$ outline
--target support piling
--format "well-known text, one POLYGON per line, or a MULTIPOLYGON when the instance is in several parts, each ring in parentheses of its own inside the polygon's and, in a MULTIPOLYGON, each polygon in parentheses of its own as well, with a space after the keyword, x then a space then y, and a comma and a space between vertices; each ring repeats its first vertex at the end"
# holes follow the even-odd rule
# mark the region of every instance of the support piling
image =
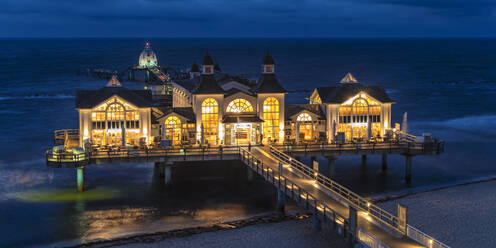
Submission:
POLYGON ((387 153, 383 153, 382 156, 382 170, 384 173, 387 169, 387 153))
POLYGON ((77 188, 79 192, 83 192, 84 190, 84 180, 85 168, 83 167, 78 167, 80 168, 76 168, 77 172, 77 188))

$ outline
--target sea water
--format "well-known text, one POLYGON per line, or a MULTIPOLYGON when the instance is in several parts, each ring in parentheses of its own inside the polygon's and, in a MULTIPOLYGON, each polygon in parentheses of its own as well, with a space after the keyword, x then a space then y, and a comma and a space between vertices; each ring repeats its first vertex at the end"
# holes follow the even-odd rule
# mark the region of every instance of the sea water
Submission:
MULTIPOLYGON (((250 183, 245 181, 245 168, 235 161, 211 171, 211 164, 196 164, 189 168, 201 174, 177 171, 175 189, 165 188, 156 177, 152 163, 93 165, 86 168, 87 193, 75 193, 76 175, 75 170, 46 168, 44 151, 53 145, 53 130, 78 127, 78 117, 74 107, 74 92, 79 89, 97 89, 105 85, 107 81, 86 77, 83 72, 88 68, 99 68, 122 70, 137 63, 145 39, 35 39, 17 40, 0 40, 0 182, 0 246, 47 246, 95 240, 222 221, 227 217, 240 218, 274 210, 274 191, 260 179, 250 183)), ((381 85, 397 103, 392 106, 392 122, 401 123, 403 113, 408 111, 409 131, 414 134, 430 133, 436 138, 446 140, 446 153, 435 156, 418 156, 413 158, 413 183, 408 187, 404 181, 404 158, 398 155, 388 156, 388 172, 381 173, 381 155, 367 157, 367 166, 361 166, 361 158, 354 156, 341 156, 335 163, 335 180, 365 196, 394 193, 398 191, 430 188, 496 176, 493 156, 496 145, 496 40, 488 39, 150 39, 152 48, 157 54, 159 64, 185 70, 194 62, 200 63, 207 48, 224 72, 256 79, 260 73, 262 56, 270 50, 276 62, 276 73, 281 84, 290 91, 298 91, 287 95, 287 103, 306 103, 305 99, 315 87, 333 85, 350 71, 362 84, 381 85)), ((142 85, 122 80, 125 87, 138 88, 142 85)), ((325 158, 318 158, 319 163, 326 164, 325 158)))

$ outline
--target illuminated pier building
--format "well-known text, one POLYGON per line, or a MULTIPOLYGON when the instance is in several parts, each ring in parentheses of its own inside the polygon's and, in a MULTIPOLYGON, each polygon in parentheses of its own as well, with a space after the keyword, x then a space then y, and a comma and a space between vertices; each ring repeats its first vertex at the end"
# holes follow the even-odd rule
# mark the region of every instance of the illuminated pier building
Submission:
MULTIPOLYGON (((162 104, 155 99, 153 90, 131 90, 123 87, 115 76, 109 82, 107 86, 98 90, 78 91, 76 101, 76 108, 79 112, 79 120, 80 146, 89 145, 107 145, 124 146, 161 144, 167 146, 204 144, 213 145, 240 145, 270 143, 321 143, 344 142, 354 140, 364 141, 384 138, 391 126, 391 106, 394 102, 380 86, 364 86, 348 73, 340 82, 330 86, 316 88, 311 95, 308 104, 285 104, 286 89, 279 82, 276 75, 276 64, 272 56, 268 53, 263 57, 259 79, 255 82, 219 72, 211 56, 207 53, 203 59, 201 67, 194 63, 189 70, 189 78, 170 81, 172 89, 172 104, 162 104)), ((139 57, 139 67, 156 68, 158 59, 148 45, 139 57)))

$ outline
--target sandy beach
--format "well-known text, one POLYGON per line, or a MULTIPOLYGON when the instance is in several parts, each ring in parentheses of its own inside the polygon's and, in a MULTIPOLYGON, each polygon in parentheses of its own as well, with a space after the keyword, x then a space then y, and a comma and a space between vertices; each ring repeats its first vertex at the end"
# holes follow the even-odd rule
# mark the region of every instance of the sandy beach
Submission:
POLYGON ((299 220, 292 220, 275 223, 255 225, 237 229, 203 233, 180 238, 173 238, 153 243, 139 243, 120 246, 128 248, 147 247, 147 248, 162 247, 192 248, 199 247, 237 247, 241 248, 246 247, 303 247, 312 248, 329 247, 336 248, 347 247, 343 238, 338 236, 334 233, 328 234, 324 237, 323 233, 314 231, 311 218, 299 220))
POLYGON ((428 192, 420 193, 378 204, 396 214, 397 202, 408 207, 408 223, 452 247, 496 247, 496 224, 495 220, 496 212, 496 181, 489 181, 477 183, 467 184, 428 192))

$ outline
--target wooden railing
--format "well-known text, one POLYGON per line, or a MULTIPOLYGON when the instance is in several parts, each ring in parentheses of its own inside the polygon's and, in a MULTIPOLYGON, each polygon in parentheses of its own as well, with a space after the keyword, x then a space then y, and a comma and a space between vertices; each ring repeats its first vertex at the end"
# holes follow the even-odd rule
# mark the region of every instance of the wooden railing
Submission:
POLYGON ((54 133, 54 142, 55 144, 64 145, 67 139, 79 139, 79 129, 62 129, 60 130, 55 130, 54 133))
POLYGON ((409 225, 407 225, 407 236, 425 246, 425 247, 432 248, 450 248, 447 245, 435 239, 428 235, 413 227, 409 225))
POLYGON ((74 167, 77 167, 87 165, 89 161, 89 155, 86 153, 80 153, 76 154, 71 152, 64 151, 60 152, 55 152, 51 149, 46 151, 46 159, 47 163, 62 165, 65 164, 70 164, 74 167))
POLYGON ((239 150, 241 160, 253 170, 267 181, 282 191, 286 195, 297 203, 303 205, 306 210, 313 210, 314 214, 318 214, 320 218, 322 218, 326 221, 330 221, 334 226, 339 225, 346 229, 348 225, 348 220, 343 216, 318 199, 294 182, 268 166, 264 165, 264 163, 250 152, 242 148, 239 150))
POLYGON ((376 220, 390 228, 402 234, 406 234, 405 231, 400 228, 398 224, 398 218, 394 215, 373 204, 347 188, 328 178, 312 168, 309 167, 272 146, 270 148, 270 153, 276 157, 277 159, 285 164, 289 164, 292 168, 297 170, 308 177, 316 180, 320 184, 348 203, 360 210, 366 211, 376 220))
POLYGON ((389 152, 393 150, 401 149, 408 153, 408 152, 425 153, 433 153, 438 154, 444 152, 444 141, 435 140, 431 142, 380 142, 358 143, 337 143, 325 144, 327 143, 318 144, 278 145, 271 145, 280 150, 288 152, 312 152, 319 151, 323 152, 330 151, 340 152, 349 151, 349 152, 356 151, 357 153, 361 151, 380 152, 389 152))
MULTIPOLYGON (((365 211, 375 220, 389 228, 401 234, 406 235, 416 241, 430 248, 449 248, 448 246, 426 234, 408 225, 404 228, 399 225, 398 218, 394 215, 370 202, 343 186, 323 175, 321 175, 318 171, 311 168, 275 148, 271 146, 270 149, 270 153, 276 157, 280 161, 289 165, 303 174, 308 177, 314 179, 322 186, 333 193, 341 199, 356 207, 357 209, 365 211)), ((366 241, 375 244, 368 247, 388 247, 378 240, 374 241, 364 237, 366 241)), ((364 230, 359 230, 359 232, 364 232, 364 230)))
MULTIPOLYGON (((269 167, 265 166, 261 160, 248 151, 242 148, 240 151, 240 157, 243 162, 260 175, 267 181, 283 192, 287 196, 306 209, 312 211, 316 218, 320 218, 325 223, 330 223, 333 228, 339 225, 343 228, 344 236, 350 232, 349 220, 345 217, 341 215, 324 202, 318 199, 298 185, 278 172, 269 167)), ((366 247, 377 248, 390 248, 388 246, 359 227, 357 227, 357 241, 366 246, 366 247)))

